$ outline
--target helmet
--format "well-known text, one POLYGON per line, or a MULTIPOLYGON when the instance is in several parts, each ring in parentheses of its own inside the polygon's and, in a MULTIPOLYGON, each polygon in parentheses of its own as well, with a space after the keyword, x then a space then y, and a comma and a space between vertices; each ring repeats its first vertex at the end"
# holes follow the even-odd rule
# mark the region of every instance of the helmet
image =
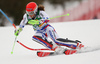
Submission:
POLYGON ((26 12, 29 16, 30 15, 36 14, 38 6, 37 5, 35 2, 31 2, 27 4, 26 7, 26 12))

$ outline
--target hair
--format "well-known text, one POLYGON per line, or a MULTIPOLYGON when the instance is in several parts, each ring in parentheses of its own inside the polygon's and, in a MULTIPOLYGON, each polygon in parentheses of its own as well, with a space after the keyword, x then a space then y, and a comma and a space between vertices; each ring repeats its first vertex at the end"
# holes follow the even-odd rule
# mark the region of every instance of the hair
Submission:
POLYGON ((38 10, 46 11, 45 10, 43 5, 39 5, 38 8, 38 10))

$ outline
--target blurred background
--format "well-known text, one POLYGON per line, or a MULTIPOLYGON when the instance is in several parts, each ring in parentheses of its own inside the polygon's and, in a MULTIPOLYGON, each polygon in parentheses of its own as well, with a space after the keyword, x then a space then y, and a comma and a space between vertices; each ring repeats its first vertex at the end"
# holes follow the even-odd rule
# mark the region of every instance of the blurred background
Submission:
MULTIPOLYGON (((38 5, 41 4, 45 6, 45 10, 47 14, 51 17, 53 17, 63 15, 68 13, 71 15, 67 16, 54 19, 53 19, 49 22, 69 22, 76 21, 85 20, 96 19, 100 19, 100 0, 0 0, 0 10, 1 8, 11 20, 11 21, 15 23, 15 25, 19 25, 19 24, 22 19, 25 12, 25 10, 27 3, 31 2, 32 1, 37 3, 38 5)), ((9 21, 0 13, 0 26, 9 26, 11 25, 9 21)))

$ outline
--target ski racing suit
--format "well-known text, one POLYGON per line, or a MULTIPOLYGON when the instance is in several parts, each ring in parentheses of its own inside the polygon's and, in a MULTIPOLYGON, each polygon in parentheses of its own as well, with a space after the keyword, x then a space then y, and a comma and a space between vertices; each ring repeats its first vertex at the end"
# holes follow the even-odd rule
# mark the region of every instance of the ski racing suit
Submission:
POLYGON ((24 27, 29 20, 39 20, 40 21, 39 24, 35 24, 34 23, 33 28, 35 32, 34 36, 32 38, 33 40, 41 44, 50 49, 55 49, 56 47, 62 45, 60 46, 64 46, 74 49, 76 49, 77 45, 77 42, 75 41, 70 40, 61 38, 59 37, 55 29, 47 22, 51 21, 49 20, 49 16, 44 12, 46 11, 37 11, 36 16, 32 18, 28 15, 25 13, 21 22, 19 26, 20 28, 24 28, 24 27))

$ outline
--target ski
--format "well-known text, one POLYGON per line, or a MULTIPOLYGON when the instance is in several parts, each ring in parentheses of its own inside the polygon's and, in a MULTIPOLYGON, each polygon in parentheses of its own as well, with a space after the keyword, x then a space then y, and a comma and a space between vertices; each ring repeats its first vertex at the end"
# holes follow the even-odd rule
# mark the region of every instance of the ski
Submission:
POLYGON ((75 50, 71 49, 66 51, 66 52, 59 54, 54 51, 55 50, 45 49, 36 49, 30 48, 26 46, 17 40, 17 44, 18 43, 27 49, 34 51, 37 51, 37 56, 41 57, 52 56, 64 54, 66 55, 70 55, 74 53, 76 54, 81 53, 91 52, 95 51, 100 50, 100 46, 98 45, 99 46, 90 47, 86 46, 88 47, 80 46, 79 45, 79 49, 73 49, 75 50), (51 51, 53 52, 44 52, 41 50, 46 50, 51 51), (82 48, 81 49, 81 47, 82 47, 82 48))
POLYGON ((37 56, 42 57, 50 56, 57 55, 53 52, 47 52, 37 51, 37 56))
MULTIPOLYGON (((84 53, 91 52, 95 51, 100 50, 100 46, 92 47, 87 47, 89 46, 85 47, 84 47, 80 49, 73 50, 69 50, 63 53, 62 54, 69 55, 73 54, 77 54, 84 53)), ((46 52, 38 51, 37 54, 37 56, 42 57, 50 56, 61 55, 61 54, 58 54, 54 52, 46 52)))
POLYGON ((29 50, 35 51, 44 50, 53 51, 55 50, 49 49, 35 49, 28 47, 17 40, 17 44, 18 43, 24 47, 29 50))
MULTIPOLYGON (((62 54, 69 55, 77 52, 77 49, 72 49, 66 50, 65 48, 65 51, 61 53, 57 52, 45 52, 39 51, 37 52, 37 56, 41 57, 50 56, 58 55, 62 54)), ((78 51, 83 47, 85 46, 83 45, 78 43, 77 46, 79 50, 78 51)))
POLYGON ((65 50, 64 52, 59 54, 60 53, 52 52, 47 52, 37 51, 37 56, 42 57, 50 56, 61 55, 62 54, 69 55, 77 52, 77 50, 65 50))

